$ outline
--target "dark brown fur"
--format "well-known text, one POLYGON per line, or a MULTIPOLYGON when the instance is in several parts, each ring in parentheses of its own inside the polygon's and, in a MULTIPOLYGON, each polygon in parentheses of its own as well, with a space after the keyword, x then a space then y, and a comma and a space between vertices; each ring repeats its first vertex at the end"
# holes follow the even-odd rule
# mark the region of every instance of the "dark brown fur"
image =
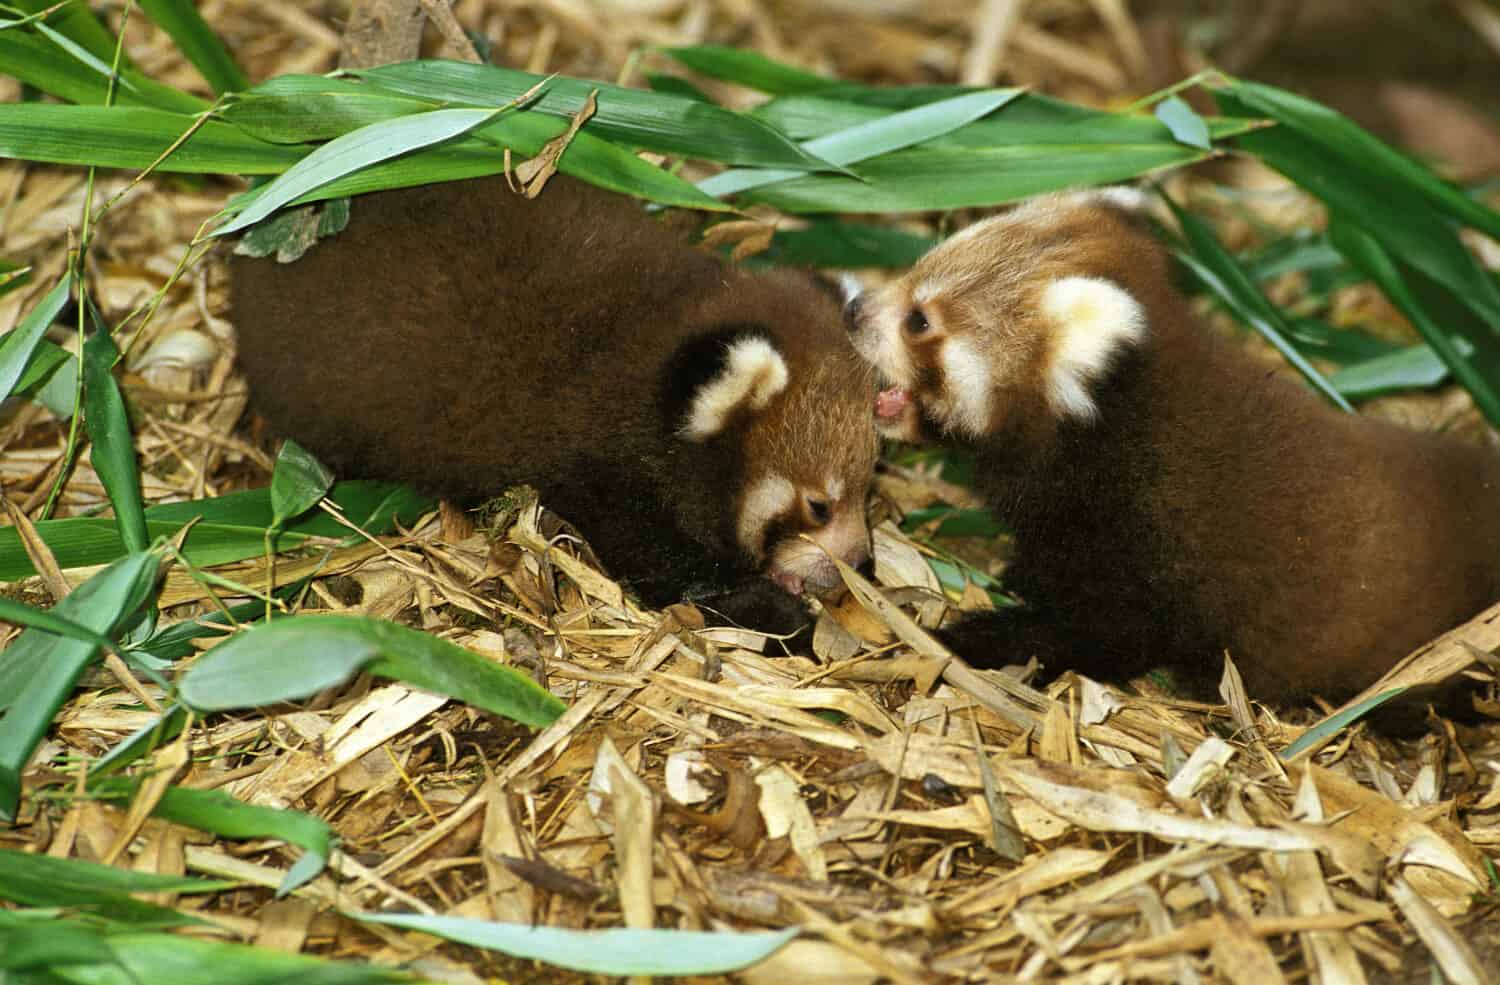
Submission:
MULTIPOLYGON (((959 624, 953 637, 960 650, 983 662, 1009 662, 1037 654, 1053 666, 1116 678, 1166 663, 1185 669, 1199 687, 1217 678, 1225 650, 1234 658, 1252 697, 1278 701, 1313 694, 1339 700, 1368 685, 1409 651, 1500 598, 1500 455, 1461 442, 1339 412, 1301 385, 1251 359, 1238 344, 1204 330, 1170 282, 1168 258, 1160 244, 1110 208, 1076 206, 1038 211, 999 242, 966 247, 964 259, 942 257, 907 280, 937 279, 966 262, 984 274, 952 293, 934 315, 956 333, 1004 334, 1009 370, 997 365, 995 410, 985 435, 965 442, 977 453, 977 482, 994 511, 1015 532, 1018 554, 1004 581, 1026 601, 1025 608, 959 624), (1144 344, 1125 348, 1091 390, 1100 412, 1093 422, 1060 419, 1043 398, 1042 370, 1051 331, 1036 310, 1036 296, 1049 282, 1072 275, 1106 278, 1125 288, 1144 308, 1149 320, 1144 344)), ((932 372, 932 357, 913 353, 932 372)))
POLYGON ((346 474, 399 479, 471 504, 521 482, 538 487, 546 504, 579 526, 607 563, 656 606, 692 594, 747 619, 786 625, 792 600, 753 573, 757 563, 736 544, 734 524, 742 484, 768 462, 797 482, 834 470, 849 484, 848 502, 860 510, 874 462, 865 384, 840 326, 838 300, 807 275, 786 271, 758 275, 726 267, 647 216, 630 200, 559 176, 537 201, 524 200, 497 178, 435 185, 360 197, 347 230, 290 265, 236 256, 232 268, 233 314, 255 407, 275 426, 346 474), (792 383, 762 411, 707 442, 690 442, 674 433, 719 339, 745 330, 768 335, 786 360, 792 383))

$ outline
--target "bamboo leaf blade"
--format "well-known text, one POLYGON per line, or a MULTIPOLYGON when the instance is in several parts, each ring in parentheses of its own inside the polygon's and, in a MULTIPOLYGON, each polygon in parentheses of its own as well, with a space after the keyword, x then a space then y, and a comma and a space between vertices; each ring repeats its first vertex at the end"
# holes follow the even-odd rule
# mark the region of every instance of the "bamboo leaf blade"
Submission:
MULTIPOLYGON (((807 142, 803 149, 839 166, 851 165, 885 154, 922 144, 950 133, 999 109, 1021 94, 1019 89, 1000 89, 975 92, 920 107, 883 116, 807 142)), ((698 183, 699 190, 720 198, 800 176, 806 171, 767 169, 732 169, 698 183)))
POLYGON ((28 369, 35 360, 44 333, 56 318, 70 297, 72 286, 71 274, 66 274, 17 326, 0 338, 0 402, 9 397, 25 379, 28 369))
POLYGON ((665 47, 658 50, 700 75, 740 85, 774 95, 805 93, 842 85, 842 81, 836 78, 815 74, 769 58, 753 50, 713 44, 665 47))
MULTIPOLYGON (((623 146, 737 165, 829 170, 829 165, 806 154, 786 136, 760 120, 696 100, 584 80, 558 77, 550 79, 545 90, 527 109, 570 120, 583 106, 590 92, 598 90, 597 110, 585 130, 623 146)), ((355 74, 380 91, 453 105, 498 105, 520 96, 549 77, 494 66, 438 60, 430 60, 375 67, 355 74)))
POLYGON ((496 664, 446 640, 395 624, 358 616, 322 615, 289 618, 263 623, 220 644, 204 654, 180 680, 180 694, 189 705, 205 711, 257 706, 285 700, 297 700, 343 682, 362 668, 446 695, 530 726, 543 726, 556 719, 565 706, 532 679, 510 667, 496 664))
POLYGON ((109 333, 97 326, 96 331, 84 344, 84 420, 92 445, 91 462, 103 485, 114 510, 126 551, 132 553, 144 551, 149 544, 138 466, 130 423, 124 402, 112 372, 118 351, 109 333))
POLYGON ((216 229, 212 235, 223 236, 254 224, 284 205, 303 200, 303 196, 349 174, 362 170, 370 165, 461 136, 503 112, 503 108, 434 110, 416 115, 400 117, 372 124, 321 145, 289 168, 275 180, 259 189, 252 199, 242 200, 243 209, 234 219, 216 229))
POLYGON ((1171 142, 1101 148, 1097 145, 1039 145, 935 150, 929 145, 880 156, 857 166, 858 178, 827 174, 811 175, 749 191, 745 198, 795 213, 837 212, 860 213, 941 210, 1004 204, 1039 194, 1081 186, 1118 182, 1205 159, 1205 153, 1171 142))
POLYGON ((249 87, 249 81, 220 40, 205 21, 194 3, 183 0, 140 0, 141 9, 171 37, 180 51, 197 69, 216 94, 243 90, 249 87))
MULTIPOLYGON (((151 166, 191 128, 193 120, 180 114, 144 107, 69 106, 43 103, 0 104, 0 157, 48 163, 119 168, 143 169, 151 166)), ((306 155, 310 148, 276 145, 256 140, 231 125, 211 120, 204 123, 156 167, 165 172, 231 174, 279 174, 306 155)))

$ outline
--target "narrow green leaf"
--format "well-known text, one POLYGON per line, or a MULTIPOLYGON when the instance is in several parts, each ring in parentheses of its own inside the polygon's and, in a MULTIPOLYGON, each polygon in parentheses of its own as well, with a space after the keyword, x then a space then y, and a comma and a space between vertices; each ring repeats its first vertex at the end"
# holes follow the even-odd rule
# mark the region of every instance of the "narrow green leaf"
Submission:
POLYGON ((287 439, 282 445, 275 464, 270 489, 273 528, 279 529, 288 519, 300 515, 315 505, 327 492, 332 485, 334 477, 332 471, 294 441, 287 439))
POLYGON ((1409 688, 1401 687, 1380 693, 1355 706, 1328 717, 1305 733, 1279 753, 1279 758, 1286 762, 1297 758, 1302 752, 1319 744, 1324 740, 1388 702, 1404 693, 1409 688))
POLYGON ((283 206, 339 178, 378 162, 457 137, 492 119, 504 109, 444 109, 375 123, 321 145, 262 189, 236 218, 215 230, 213 236, 223 236, 253 224, 283 206))
POLYGON ((1500 426, 1500 338, 1482 328, 1465 339, 1453 335, 1448 327, 1437 323, 1418 300, 1394 260, 1377 240, 1358 225, 1336 214, 1329 228, 1330 240, 1350 262, 1379 286, 1394 306, 1404 314, 1431 348, 1472 396, 1476 404, 1493 425, 1500 426))
MULTIPOLYGON (((795 213, 832 212, 896 212, 942 210, 1003 204, 1051 191, 1118 182, 1204 159, 1204 153, 1169 141, 1152 144, 1103 146, 1098 144, 935 148, 932 143, 870 159, 856 167, 857 178, 828 174, 811 175, 749 191, 745 198, 795 213)), ((951 140, 964 130, 942 139, 951 140)))
MULTIPOLYGON (((36 345, 30 360, 25 364, 22 375, 13 388, 12 395, 33 394, 40 399, 42 395, 40 391, 59 368, 65 364, 73 363, 73 356, 64 349, 42 338, 36 345)), ((5 343, 0 340, 0 348, 5 343)))
POLYGON ((767 958, 799 934, 800 927, 771 932, 688 931, 643 929, 581 930, 450 917, 409 914, 350 913, 351 917, 366 922, 394 926, 583 972, 621 976, 718 975, 740 970, 767 958))
MULTIPOLYGON (((953 98, 888 115, 806 142, 803 147, 807 152, 836 165, 852 165, 880 155, 924 143, 952 132, 997 110, 1021 94, 1019 89, 997 89, 964 94, 953 98)), ((805 169, 734 169, 714 176, 699 183, 699 189, 718 198, 808 174, 805 169)))
POLYGON ((1330 383, 1348 398, 1361 399, 1391 392, 1432 387, 1442 383, 1449 378, 1449 369, 1429 345, 1421 344, 1411 346, 1344 367, 1330 377, 1330 383))
MULTIPOLYGON (((51 163, 141 169, 150 166, 192 126, 192 120, 180 114, 143 107, 68 106, 45 103, 0 104, 0 157, 51 163)), ((158 170, 177 173, 278 174, 306 155, 308 148, 272 144, 254 139, 229 124, 209 120, 159 165, 158 170)))
POLYGON ((119 388, 112 371, 119 354, 110 334, 100 326, 85 343, 83 364, 85 421, 92 446, 91 463, 98 474, 113 507, 125 548, 129 553, 143 552, 150 543, 130 422, 119 388))
POLYGON ((647 84, 652 91, 668 95, 686 98, 711 104, 715 102, 708 94, 687 80, 675 75, 647 72, 644 76, 647 84))
POLYGON ((72 281, 70 274, 66 274, 59 282, 16 327, 0 338, 0 402, 10 396, 17 388, 34 358, 43 335, 65 305, 71 293, 72 281))
POLYGON ((426 981, 408 972, 374 965, 343 963, 243 944, 190 937, 178 934, 131 932, 111 934, 105 938, 113 958, 105 963, 73 965, 65 969, 50 969, 47 979, 28 978, 25 985, 47 985, 64 980, 81 985, 242 985, 381 985, 389 983, 426 981))
POLYGON ((1280 313, 1201 219, 1181 209, 1164 193, 1162 197, 1172 210, 1193 253, 1179 253, 1179 258, 1219 299, 1237 318, 1257 331, 1269 342, 1319 391, 1340 409, 1350 412, 1354 409, 1316 368, 1301 355, 1288 339, 1289 330, 1280 313))
MULTIPOLYGON (((596 114, 586 124, 585 131, 632 149, 643 149, 739 165, 817 169, 829 166, 807 155, 786 136, 761 121, 702 101, 557 76, 527 109, 570 120, 584 105, 591 91, 598 91, 596 114)), ((490 65, 427 59, 379 67, 354 73, 381 91, 452 105, 483 106, 501 105, 521 95, 548 77, 490 65)))
MULTIPOLYGON (((9 707, 0 721, 0 819, 13 820, 19 800, 21 773, 58 709, 67 700, 79 676, 97 654, 98 647, 93 643, 54 635, 29 627, 0 654, 0 707, 9 707)), ((160 561, 155 553, 138 553, 122 559, 82 584, 52 609, 54 614, 107 637, 136 616, 154 586, 160 561)))
POLYGON ((1459 221, 1473 226, 1493 237, 1500 238, 1500 215, 1438 176, 1429 168, 1380 140, 1337 111, 1283 89, 1260 83, 1232 79, 1227 88, 1250 112, 1244 115, 1262 115, 1278 121, 1285 127, 1338 155, 1351 165, 1355 174, 1416 192, 1437 208, 1459 221))
POLYGON ((275 78, 230 99, 218 116, 260 140, 283 144, 328 140, 371 124, 438 108, 435 103, 382 93, 354 80, 316 76, 288 75, 275 78))
MULTIPOLYGON (((172 787, 165 791, 153 810, 155 816, 227 839, 277 839, 302 848, 310 861, 297 882, 286 881, 277 889, 277 897, 283 896, 320 873, 326 864, 332 848, 333 832, 326 822, 304 812, 247 804, 222 791, 172 787)), ((92 787, 90 792, 101 799, 129 803, 140 785, 138 780, 109 779, 92 787)))
POLYGON ((290 618, 259 625, 206 652, 180 681, 181 696, 191 706, 206 711, 258 706, 285 700, 297 700, 341 683, 368 664, 370 672, 444 694, 534 727, 549 724, 565 706, 523 673, 489 661, 446 640, 391 623, 362 617, 322 615, 290 618))
POLYGON ((89 774, 91 779, 102 778, 113 774, 179 735, 188 721, 188 711, 185 706, 175 702, 155 721, 139 729, 117 744, 104 755, 91 764, 89 774))
POLYGON ((1171 96, 1157 104, 1154 110, 1155 117, 1168 127, 1175 139, 1180 143, 1207 151, 1212 149, 1210 130, 1206 122, 1183 100, 1176 96, 1171 96))
MULTIPOLYGON (((148 535, 153 539, 174 536, 186 522, 196 520, 182 551, 190 563, 203 568, 262 555, 264 539, 273 519, 268 488, 238 492, 211 499, 157 505, 146 509, 148 535)), ((433 500, 401 485, 365 481, 348 481, 336 483, 329 497, 352 523, 376 535, 391 531, 394 520, 410 524, 433 506, 433 500)), ((64 569, 108 563, 126 554, 116 523, 109 519, 77 517, 39 522, 36 529, 64 569)), ((311 537, 348 538, 349 530, 319 511, 288 523, 279 540, 283 550, 298 546, 311 537)), ((13 527, 0 527, 0 581, 16 580, 36 574, 13 527)))
POLYGON ((141 9, 169 35, 183 54, 198 70, 216 93, 244 90, 249 87, 249 82, 223 44, 208 26, 194 4, 185 0, 140 0, 141 9))
MULTIPOLYGON (((1500 286, 1484 271, 1458 237, 1454 217, 1458 214, 1449 198, 1435 193, 1432 176, 1425 186, 1405 171, 1389 166, 1390 161, 1377 157, 1374 168, 1357 154, 1365 148, 1365 141, 1339 141, 1344 128, 1333 126, 1331 134, 1283 125, 1252 132, 1237 138, 1236 143, 1323 201, 1333 212, 1360 226, 1394 257, 1444 285, 1487 323, 1492 333, 1500 337, 1500 286), (1440 209, 1432 207, 1440 199, 1445 205, 1440 209)), ((1471 201, 1460 218, 1485 230, 1500 229, 1500 217, 1471 201)), ((1222 106, 1232 111, 1248 111, 1251 107, 1238 98, 1242 90, 1223 89, 1214 93, 1222 106)))
POLYGON ((699 74, 776 95, 805 93, 840 85, 840 80, 812 73, 771 59, 757 52, 741 48, 707 44, 698 46, 665 47, 658 50, 699 74))
MULTIPOLYGON (((116 43, 114 35, 99 21, 85 4, 68 4, 48 18, 48 23, 58 31, 75 42, 94 56, 107 62, 113 60, 116 43)), ((41 12, 54 5, 54 0, 10 0, 10 6, 29 14, 41 12)))
POLYGON ((105 648, 112 646, 112 641, 88 628, 51 611, 39 609, 0 595, 0 621, 7 622, 20 626, 33 628, 59 636, 105 648))
POLYGON ((762 256, 776 263, 794 266, 849 268, 904 268, 910 266, 937 243, 936 239, 896 228, 834 219, 815 219, 802 229, 776 231, 770 250, 762 256))
POLYGON ((134 871, 77 859, 66 859, 0 848, 0 897, 25 906, 70 906, 127 899, 132 892, 209 893, 235 887, 235 882, 134 871))

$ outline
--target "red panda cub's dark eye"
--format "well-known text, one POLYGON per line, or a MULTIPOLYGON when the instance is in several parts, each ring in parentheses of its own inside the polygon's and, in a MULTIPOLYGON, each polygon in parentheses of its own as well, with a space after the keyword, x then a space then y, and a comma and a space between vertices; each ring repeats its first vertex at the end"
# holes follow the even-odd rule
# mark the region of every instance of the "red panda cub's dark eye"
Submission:
POLYGON ((913 308, 906 318, 904 326, 905 330, 909 335, 918 336, 928 331, 930 327, 929 321, 920 308, 913 308))
POLYGON ((826 500, 811 498, 807 498, 806 503, 808 514, 813 525, 817 527, 827 526, 831 518, 830 504, 826 500))

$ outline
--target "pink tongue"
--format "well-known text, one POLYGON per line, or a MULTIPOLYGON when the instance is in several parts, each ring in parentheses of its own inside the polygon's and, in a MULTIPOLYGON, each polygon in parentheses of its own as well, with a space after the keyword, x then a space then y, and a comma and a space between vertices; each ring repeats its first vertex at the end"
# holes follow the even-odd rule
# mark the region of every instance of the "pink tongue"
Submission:
POLYGON ((911 401, 911 394, 906 390, 899 387, 892 387, 879 392, 875 401, 875 415, 878 419, 890 420, 900 417, 911 401))

